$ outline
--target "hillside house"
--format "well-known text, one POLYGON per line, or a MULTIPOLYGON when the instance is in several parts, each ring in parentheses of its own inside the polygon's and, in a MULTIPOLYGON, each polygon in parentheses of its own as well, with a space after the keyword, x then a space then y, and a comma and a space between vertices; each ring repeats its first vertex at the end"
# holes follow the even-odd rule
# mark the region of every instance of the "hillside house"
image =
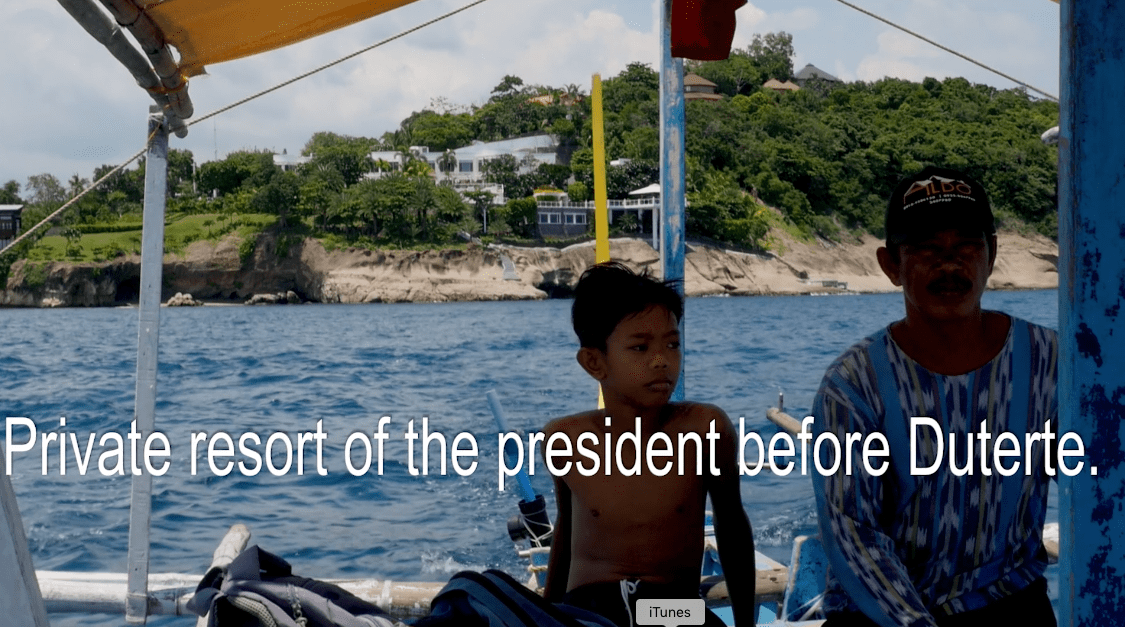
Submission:
POLYGON ((684 88, 684 100, 721 100, 723 95, 716 93, 717 88, 716 84, 694 73, 689 73, 684 76, 683 82, 684 88))
POLYGON ((0 249, 11 243, 19 234, 21 230, 21 216, 23 205, 5 204, 7 205, 0 205, 0 249))
POLYGON ((788 80, 784 82, 779 81, 776 79, 772 78, 763 83, 763 87, 773 90, 780 93, 785 92, 798 91, 800 87, 788 80))
POLYGON ((820 80, 832 83, 841 83, 842 81, 836 77, 810 64, 808 64, 794 75, 794 79, 799 86, 803 86, 812 80, 820 80))
MULTIPOLYGON (((408 149, 413 158, 423 160, 428 164, 438 182, 448 181, 459 191, 485 190, 494 193, 493 204, 503 204, 505 200, 503 186, 484 182, 483 163, 509 154, 517 160, 520 174, 530 172, 542 164, 557 164, 558 141, 552 136, 545 134, 490 142, 476 141, 469 145, 450 150, 448 170, 443 162, 444 151, 431 151, 427 146, 413 146, 408 149)), ((399 171, 403 166, 405 156, 398 151, 375 151, 369 156, 377 162, 382 161, 390 165, 391 171, 399 171)), ((378 179, 385 174, 377 171, 367 176, 378 179)))
MULTIPOLYGON (((576 202, 570 201, 565 194, 536 194, 539 233, 543 237, 565 238, 582 236, 592 230, 594 219, 595 201, 576 202)), ((659 185, 655 184, 629 193, 632 198, 621 200, 607 200, 609 225, 619 224, 628 215, 638 234, 653 234, 654 216, 658 215, 660 202, 659 185)))

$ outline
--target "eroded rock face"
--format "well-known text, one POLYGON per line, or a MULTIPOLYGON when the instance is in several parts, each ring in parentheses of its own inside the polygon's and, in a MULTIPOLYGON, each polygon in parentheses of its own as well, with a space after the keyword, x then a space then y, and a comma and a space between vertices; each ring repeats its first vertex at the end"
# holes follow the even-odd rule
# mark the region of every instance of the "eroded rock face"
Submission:
POLYGON ((122 259, 99 264, 88 263, 80 264, 29 262, 22 260, 14 264, 8 282, 8 288, 0 294, 0 305, 32 307, 76 306, 107 306, 122 302, 136 301, 139 293, 140 277, 139 260, 122 259))
MULTIPOLYGON (((286 246, 282 257, 275 236, 263 233, 256 241, 253 255, 243 261, 239 256, 239 241, 234 235, 218 243, 195 242, 181 255, 166 256, 163 268, 162 302, 179 292, 190 293, 195 301, 244 303, 258 295, 271 295, 257 302, 323 302, 327 303, 424 302, 539 299, 570 296, 581 273, 595 261, 593 241, 564 248, 475 247, 466 250, 374 251, 353 249, 328 251, 315 239, 286 246), (515 270, 505 278, 504 259, 515 270)), ((687 295, 721 295, 792 294, 841 291, 876 292, 897 290, 880 270, 874 253, 882 243, 870 236, 855 244, 780 242, 778 254, 750 254, 689 243, 685 263, 685 286, 687 295)), ((59 306, 108 306, 138 302, 140 283, 139 257, 135 256, 97 264, 38 263, 22 261, 14 265, 6 290, 0 294, 0 305, 32 307, 59 306)), ((998 257, 990 288, 1057 288, 1057 245, 1044 237, 1001 234, 998 257)), ((611 239, 611 258, 660 277, 660 256, 644 239, 611 239)))

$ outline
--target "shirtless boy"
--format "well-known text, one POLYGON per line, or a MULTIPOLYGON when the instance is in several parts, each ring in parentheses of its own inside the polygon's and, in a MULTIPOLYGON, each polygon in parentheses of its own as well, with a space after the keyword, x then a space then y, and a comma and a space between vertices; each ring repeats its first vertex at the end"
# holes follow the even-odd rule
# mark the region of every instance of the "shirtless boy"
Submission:
MULTIPOLYGON (((705 504, 709 494, 720 557, 737 624, 753 625, 755 570, 752 530, 742 506, 735 459, 736 435, 727 416, 717 406, 668 402, 681 372, 681 354, 678 324, 683 312, 683 299, 670 285, 637 275, 621 264, 607 263, 589 268, 578 281, 572 315, 581 346, 576 360, 601 386, 605 408, 554 420, 545 428, 546 441, 561 431, 574 444, 584 432, 598 437, 599 446, 586 445, 601 457, 598 472, 590 474, 594 461, 587 456, 553 457, 555 468, 571 462, 569 474, 554 477, 558 512, 546 586, 546 598, 597 612, 622 627, 633 626, 637 599, 693 599, 699 596, 705 504), (640 419, 642 457, 639 475, 626 476, 618 470, 634 468, 636 447, 624 445, 620 462, 604 458, 606 436, 611 437, 614 451, 620 435, 635 431, 635 416, 640 419), (653 433, 666 433, 672 444, 672 455, 658 458, 651 469, 643 453, 653 433), (683 474, 679 474, 678 435, 698 433, 702 453, 690 442, 683 447, 683 474), (718 432, 712 460, 707 432, 718 432), (702 454, 702 472, 697 472, 697 458, 702 454), (667 474, 658 473, 671 461, 667 474)), ((708 611, 707 625, 723 625, 719 618, 708 611)))

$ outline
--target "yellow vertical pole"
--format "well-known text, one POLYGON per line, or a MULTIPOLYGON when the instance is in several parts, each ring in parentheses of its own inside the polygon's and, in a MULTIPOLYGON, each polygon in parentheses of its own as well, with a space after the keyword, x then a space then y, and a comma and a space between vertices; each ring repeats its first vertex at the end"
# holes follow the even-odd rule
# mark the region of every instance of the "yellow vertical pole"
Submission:
MULTIPOLYGON (((591 101, 593 133, 594 187, 595 209, 595 234, 596 238, 595 263, 602 263, 610 260, 610 252, 608 238, 608 215, 606 183, 606 169, 602 101, 600 74, 595 73, 592 78, 591 101)), ((599 385, 598 408, 604 408, 604 396, 599 385)))
POLYGON ((610 254, 608 238, 608 216, 606 184, 606 169, 601 88, 600 74, 594 74, 592 78, 591 103, 593 131, 594 189, 595 207, 596 263, 602 263, 610 260, 610 254))

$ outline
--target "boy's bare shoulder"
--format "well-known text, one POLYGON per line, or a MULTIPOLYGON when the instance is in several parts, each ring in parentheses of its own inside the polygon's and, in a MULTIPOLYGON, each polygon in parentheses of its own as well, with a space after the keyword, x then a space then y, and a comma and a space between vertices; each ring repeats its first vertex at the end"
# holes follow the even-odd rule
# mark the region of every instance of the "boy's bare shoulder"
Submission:
POLYGON ((593 428, 601 426, 601 421, 604 417, 604 413, 599 410, 592 410, 563 417, 557 418, 548 422, 543 431, 548 438, 552 433, 560 432, 570 434, 587 431, 593 428))
POLYGON ((702 426, 706 428, 712 420, 717 421, 717 427, 721 428, 724 423, 729 422, 727 415, 722 409, 712 404, 686 401, 671 403, 674 408, 673 419, 686 422, 689 426, 702 426))

